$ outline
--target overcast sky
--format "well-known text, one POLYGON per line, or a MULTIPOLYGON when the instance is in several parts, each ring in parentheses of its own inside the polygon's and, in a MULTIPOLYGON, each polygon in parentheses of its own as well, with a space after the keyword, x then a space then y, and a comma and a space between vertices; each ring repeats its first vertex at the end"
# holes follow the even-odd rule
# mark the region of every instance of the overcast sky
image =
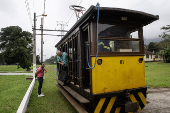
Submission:
MULTIPOLYGON (((70 4, 71 5, 79 5, 79 4, 87 9, 92 5, 96 5, 98 1, 101 7, 111 7, 122 8, 141 11, 155 15, 159 15, 159 20, 156 21, 152 23, 145 27, 144 28, 144 38, 150 39, 151 38, 155 38, 162 33, 161 27, 166 25, 170 25, 170 0, 45 0, 45 14, 47 14, 47 17, 44 17, 44 29, 61 29, 59 25, 58 27, 56 21, 61 21, 68 22, 68 27, 65 27, 65 30, 68 30, 73 26, 77 19, 73 11, 69 9, 70 4)), ((44 10, 44 0, 0 0, 0 16, 1 14, 0 23, 0 29, 3 28, 10 26, 20 26, 24 31, 28 31, 32 33, 33 33, 32 29, 34 13, 35 11, 37 16, 43 14, 44 10)), ((51 36, 44 36, 44 52, 42 53, 46 56, 44 56, 44 60, 51 57, 55 55, 56 51, 55 44, 59 41, 61 37, 51 36)), ((41 37, 37 36, 36 42, 37 40, 37 49, 36 53, 37 55, 41 55, 41 37)), ((36 28, 39 29, 40 27, 41 21, 41 17, 37 17, 37 19, 36 24, 37 22, 36 28)), ((44 30, 44 34, 52 34, 57 35, 62 33, 59 32, 45 32, 44 30)), ((38 34, 42 33, 39 31, 37 31, 37 35, 38 34)))

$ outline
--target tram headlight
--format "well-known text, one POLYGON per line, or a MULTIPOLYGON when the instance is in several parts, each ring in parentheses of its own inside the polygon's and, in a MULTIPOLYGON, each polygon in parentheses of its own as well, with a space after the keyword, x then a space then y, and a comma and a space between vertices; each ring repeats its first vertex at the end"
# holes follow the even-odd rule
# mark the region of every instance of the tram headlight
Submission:
POLYGON ((101 65, 102 63, 102 59, 98 59, 97 62, 98 65, 101 65))

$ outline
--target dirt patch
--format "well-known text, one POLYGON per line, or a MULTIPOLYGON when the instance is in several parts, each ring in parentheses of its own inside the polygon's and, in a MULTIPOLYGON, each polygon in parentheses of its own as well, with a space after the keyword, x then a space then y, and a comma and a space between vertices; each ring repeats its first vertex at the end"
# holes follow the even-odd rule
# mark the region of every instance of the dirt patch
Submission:
POLYGON ((147 91, 147 93, 150 93, 148 94, 153 93, 159 93, 170 92, 170 88, 169 87, 167 88, 149 88, 147 91))

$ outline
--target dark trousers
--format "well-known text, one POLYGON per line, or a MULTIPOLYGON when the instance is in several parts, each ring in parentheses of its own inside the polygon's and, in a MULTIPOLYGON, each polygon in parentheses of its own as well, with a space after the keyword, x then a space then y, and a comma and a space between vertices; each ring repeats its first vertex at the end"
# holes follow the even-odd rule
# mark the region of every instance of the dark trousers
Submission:
POLYGON ((38 94, 40 95, 41 94, 41 90, 43 81, 43 77, 38 77, 39 84, 38 89, 38 94))
POLYGON ((62 69, 59 74, 58 79, 59 80, 61 80, 63 82, 67 82, 68 78, 68 67, 62 66, 62 69))
POLYGON ((62 66, 62 70, 65 71, 66 76, 65 74, 64 79, 63 83, 64 82, 65 82, 69 79, 68 76, 68 66, 62 66))

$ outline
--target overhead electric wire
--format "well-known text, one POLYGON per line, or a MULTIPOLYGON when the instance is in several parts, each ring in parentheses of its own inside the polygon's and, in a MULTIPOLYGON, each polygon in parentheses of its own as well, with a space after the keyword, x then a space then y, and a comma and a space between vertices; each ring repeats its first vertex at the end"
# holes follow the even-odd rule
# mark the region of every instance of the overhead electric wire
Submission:
POLYGON ((78 4, 80 5, 81 4, 83 0, 80 0, 82 1, 78 4))
MULTIPOLYGON (((57 38, 54 42, 54 44, 53 43, 47 54, 51 51, 52 48, 57 41, 58 40, 57 38)), ((65 20, 67 20, 67 19, 71 12, 71 9, 67 16, 65 20)), ((75 5, 76 4, 78 0, 76 0, 74 4, 75 5)), ((45 9, 45 8, 44 7, 44 9, 45 9)), ((74 14, 74 13, 73 12, 73 14, 74 14)), ((71 15, 71 17, 72 17, 72 16, 71 15)))
POLYGON ((28 16, 30 20, 31 26, 33 26, 31 15, 30 11, 29 2, 28 0, 25 0, 25 3, 27 11, 28 16))
POLYGON ((133 6, 129 8, 133 8, 147 1, 148 0, 145 0, 139 3, 134 6, 133 6))
POLYGON ((49 50, 47 54, 51 51, 52 47, 54 47, 54 45, 58 39, 56 39, 49 50))

